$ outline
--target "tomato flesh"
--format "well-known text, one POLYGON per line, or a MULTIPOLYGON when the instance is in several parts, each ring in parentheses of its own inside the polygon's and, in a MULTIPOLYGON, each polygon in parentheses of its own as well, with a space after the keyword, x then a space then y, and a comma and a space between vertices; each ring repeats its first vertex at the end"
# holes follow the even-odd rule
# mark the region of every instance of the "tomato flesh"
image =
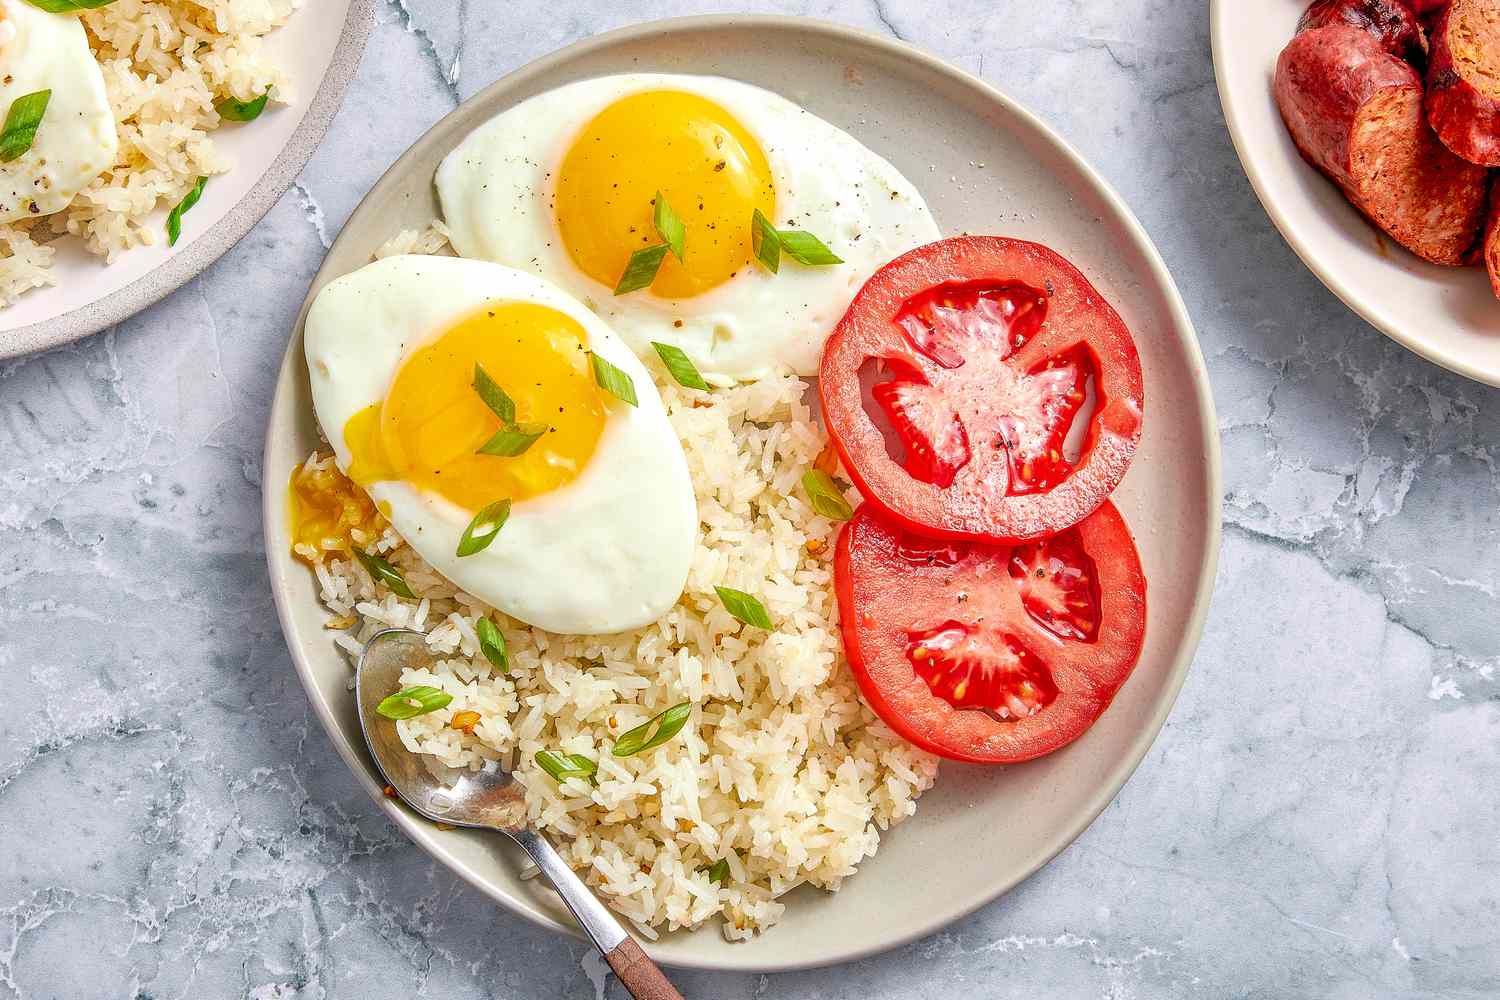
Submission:
POLYGON ((1085 520, 1053 537, 1014 547, 921 538, 884 517, 870 504, 863 505, 840 535, 834 567, 846 654, 866 700, 891 728, 918 746, 953 760, 1009 764, 1045 755, 1077 739, 1103 713, 1136 664, 1145 636, 1145 582, 1130 532, 1114 506, 1107 501, 1085 520))
POLYGON ((1097 568, 1082 547, 1076 533, 1065 533, 1043 541, 1019 546, 1012 551, 1008 569, 1017 587, 1023 606, 1034 620, 1063 639, 1093 641, 1097 638, 1100 621, 1100 606, 1097 588, 1097 568))
POLYGON ((951 620, 937 628, 911 632, 906 656, 934 694, 957 708, 974 708, 994 713, 999 719, 1023 718, 1036 713, 1054 700, 1058 691, 1045 664, 1011 635, 951 620))
POLYGON ((993 351, 1004 359, 1035 336, 1045 318, 1047 303, 1044 293, 1021 283, 1001 284, 971 282, 966 284, 946 284, 934 287, 907 300, 894 319, 917 347, 948 370, 962 367, 974 349, 993 351))
POLYGON ((1124 474, 1140 437, 1143 397, 1139 358, 1127 327, 1073 265, 1043 246, 999 237, 959 237, 918 248, 888 264, 861 289, 826 345, 819 377, 827 427, 849 473, 867 499, 889 517, 919 533, 938 537, 1008 543, 1043 537, 1075 524, 1103 502, 1124 474), (883 379, 869 391, 904 453, 896 457, 864 402, 860 376, 872 363, 883 379), (1093 384, 1097 403, 1077 456, 1068 456, 1066 443, 1093 384))
POLYGON ((1048 311, 1045 293, 1021 284, 1000 285, 978 282, 938 286, 908 300, 894 318, 915 347, 939 367, 925 373, 911 368, 872 390, 907 450, 906 470, 915 478, 946 488, 972 457, 968 427, 976 428, 979 446, 1004 455, 1007 464, 1005 490, 1011 495, 1047 491, 1061 482, 1072 468, 1062 458, 1064 439, 1085 397, 1084 384, 1092 369, 1081 351, 1050 360, 1038 373, 1020 373, 1003 363, 1038 332, 1048 311))

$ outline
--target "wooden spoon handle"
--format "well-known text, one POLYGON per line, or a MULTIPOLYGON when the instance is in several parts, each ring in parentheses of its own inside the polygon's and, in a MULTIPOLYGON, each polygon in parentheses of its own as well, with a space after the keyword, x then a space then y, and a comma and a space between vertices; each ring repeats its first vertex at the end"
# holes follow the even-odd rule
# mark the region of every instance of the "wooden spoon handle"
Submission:
POLYGON ((681 995, 668 980, 657 965, 649 959, 633 938, 628 937, 620 945, 605 954, 605 958, 620 981, 635 1000, 683 1000, 681 995))

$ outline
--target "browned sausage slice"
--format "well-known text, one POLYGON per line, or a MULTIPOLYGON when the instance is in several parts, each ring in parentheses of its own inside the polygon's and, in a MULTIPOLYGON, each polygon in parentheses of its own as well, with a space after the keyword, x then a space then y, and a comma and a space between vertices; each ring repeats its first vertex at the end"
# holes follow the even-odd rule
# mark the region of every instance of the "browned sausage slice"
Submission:
POLYGON ((1418 67, 1425 67, 1428 50, 1426 35, 1415 13, 1400 0, 1315 0, 1304 13, 1298 24, 1299 32, 1338 23, 1343 23, 1370 32, 1388 52, 1418 67))
POLYGON ((1487 166, 1500 166, 1500 0, 1456 0, 1439 15, 1433 30, 1431 60, 1428 73, 1427 113, 1429 122, 1446 146, 1462 158, 1487 166))
POLYGON ((1500 184, 1492 182, 1487 221, 1481 248, 1482 261, 1487 270, 1493 293, 1500 300, 1500 184))
POLYGON ((1435 263, 1458 266, 1477 239, 1485 212, 1487 171, 1452 154, 1425 124, 1422 81, 1410 66, 1388 53, 1369 32, 1343 24, 1332 24, 1298 34, 1282 52, 1275 72, 1274 93, 1283 118, 1302 156, 1334 180, 1356 206, 1397 241, 1417 255, 1435 263))

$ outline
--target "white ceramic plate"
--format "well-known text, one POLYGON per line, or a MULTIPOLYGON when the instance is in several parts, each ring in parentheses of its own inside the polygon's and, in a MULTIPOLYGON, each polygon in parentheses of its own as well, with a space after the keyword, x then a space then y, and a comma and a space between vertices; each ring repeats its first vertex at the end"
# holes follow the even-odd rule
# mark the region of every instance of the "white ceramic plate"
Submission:
POLYGON ((1500 309, 1482 268, 1449 268, 1424 262, 1387 237, 1350 205, 1337 188, 1301 158, 1283 124, 1272 95, 1271 83, 1277 56, 1292 37, 1309 0, 1211 0, 1211 34, 1216 77, 1226 122, 1246 173, 1270 217, 1290 245, 1319 279, 1354 311, 1397 342, 1441 366, 1488 384, 1500 385, 1500 309))
POLYGON ((271 107, 251 125, 226 125, 213 134, 214 143, 234 161, 233 169, 210 180, 199 203, 184 219, 182 237, 174 248, 161 243, 132 250, 109 265, 81 249, 73 238, 61 238, 53 244, 58 250, 53 272, 58 284, 29 292, 11 307, 0 309, 0 359, 76 340, 127 318, 181 286, 221 256, 257 223, 290 185, 313 152, 337 110, 373 24, 373 0, 305 0, 284 26, 265 37, 267 48, 287 73, 295 92, 292 104, 271 107))
MULTIPOLYGON (((895 164, 921 188, 944 231, 994 232, 1043 241, 1073 260, 1117 307, 1136 334, 1145 375, 1147 416, 1141 449, 1116 498, 1137 537, 1150 587, 1147 643, 1141 662, 1102 721, 1075 744, 1041 761, 1005 769, 946 764, 913 818, 883 836, 880 849, 837 894, 797 889, 783 922, 750 943, 728 944, 715 927, 665 936, 648 949, 658 960, 676 966, 767 971, 844 962, 924 935, 986 903, 1038 869, 1075 838, 1110 801, 1147 750, 1171 707, 1196 645, 1213 581, 1219 530, 1219 451, 1210 396, 1194 332, 1170 277, 1141 227, 1102 179, 1037 119, 983 83, 912 48, 845 28, 800 19, 729 16, 663 21, 596 36, 519 70, 479 94, 441 121, 391 168, 352 215, 308 292, 362 265, 395 230, 424 225, 437 211, 431 178, 440 159, 472 129, 523 98, 579 78, 624 71, 708 73, 735 77, 775 90, 848 131, 895 164)), ((332 644, 310 571, 289 557, 286 476, 318 445, 298 325, 288 345, 269 422, 265 461, 265 529, 272 588, 297 669, 335 745, 385 812, 423 848, 510 910, 548 926, 566 930, 570 923, 557 898, 539 883, 519 880, 520 857, 493 835, 436 829, 380 795, 380 780, 363 748, 349 690, 350 665, 332 644)))

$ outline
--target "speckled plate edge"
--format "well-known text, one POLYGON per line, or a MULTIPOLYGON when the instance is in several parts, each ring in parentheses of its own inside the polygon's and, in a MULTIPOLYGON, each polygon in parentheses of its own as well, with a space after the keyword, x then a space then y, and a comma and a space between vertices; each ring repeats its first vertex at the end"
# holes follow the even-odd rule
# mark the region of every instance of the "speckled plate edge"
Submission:
POLYGON ((1313 250, 1299 225, 1288 214, 1260 162, 1264 155, 1284 156, 1280 148, 1266 153, 1256 148, 1246 121, 1248 110, 1242 102, 1250 99, 1230 85, 1224 59, 1225 46, 1229 43, 1227 22, 1230 3, 1239 4, 1244 0, 1210 0, 1210 39, 1216 87, 1228 131, 1243 169, 1262 206, 1280 234, 1305 265, 1347 307, 1386 336, 1421 357, 1448 370, 1485 384, 1500 386, 1500 371, 1479 365, 1422 333, 1408 328, 1391 316, 1380 303, 1359 293, 1340 276, 1341 268, 1329 266, 1329 261, 1313 250))
MULTIPOLYGON (((794 27, 913 62, 972 90, 1013 117, 1065 159, 1087 180, 1091 192, 1109 207, 1148 266, 1150 280, 1163 299, 1190 370, 1190 383, 1202 421, 1197 433, 1207 445, 1203 458, 1209 507, 1204 527, 1206 556, 1196 575, 1191 604, 1162 691, 1144 724, 1139 727, 1111 779, 1101 784, 1073 823, 1056 830, 1046 850, 1039 852, 1023 874, 999 882, 973 898, 957 901, 940 916, 908 924, 898 933, 876 939, 850 940, 845 946, 793 960, 706 960, 686 950, 641 942, 656 961, 676 967, 731 972, 787 972, 855 961, 920 939, 996 900, 1049 863, 1097 819, 1136 770, 1167 719, 1186 678, 1204 626, 1216 577, 1221 531, 1219 500, 1222 496, 1221 457, 1212 393, 1191 318, 1162 258, 1138 220, 1110 184, 1042 120, 987 83, 908 44, 846 26, 812 19, 774 15, 704 15, 666 19, 624 27, 584 39, 512 71, 442 118, 385 172, 365 200, 377 199, 386 188, 399 188, 410 163, 431 144, 451 140, 452 119, 467 109, 594 50, 674 31, 753 26, 794 27)), ((508 896, 444 845, 441 831, 384 795, 382 782, 365 748, 344 737, 334 710, 319 696, 313 665, 297 637, 288 587, 281 580, 288 560, 268 544, 267 559, 277 612, 296 668, 314 710, 338 752, 361 785, 391 821, 426 852, 509 911, 543 927, 579 937, 577 929, 522 898, 508 896)), ((325 264, 314 279, 290 338, 269 417, 263 480, 263 532, 268 541, 285 533, 277 521, 284 512, 285 483, 273 466, 274 430, 295 418, 287 389, 301 363, 299 329, 317 291, 335 276, 325 264)))
POLYGON ((129 318, 184 285, 224 254, 258 223, 292 184, 317 147, 341 105, 344 93, 359 65, 364 46, 374 26, 374 0, 351 0, 344 26, 326 72, 303 117, 284 148, 253 187, 236 205, 208 230, 160 266, 118 291, 52 318, 0 333, 0 360, 70 343, 129 318))

